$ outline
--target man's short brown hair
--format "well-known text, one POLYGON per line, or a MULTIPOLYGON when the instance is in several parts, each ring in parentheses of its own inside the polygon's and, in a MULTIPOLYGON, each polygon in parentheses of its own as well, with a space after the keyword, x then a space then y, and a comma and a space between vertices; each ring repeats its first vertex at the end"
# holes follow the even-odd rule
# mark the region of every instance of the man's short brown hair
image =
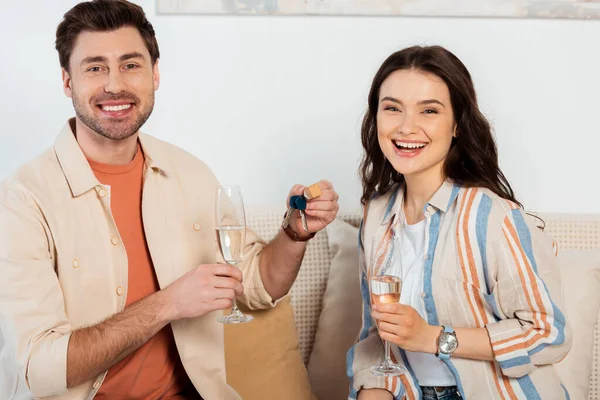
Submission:
POLYGON ((146 18, 143 8, 126 0, 93 0, 77 4, 68 11, 57 28, 55 45, 59 55, 60 65, 69 72, 69 62, 77 36, 83 31, 112 31, 127 26, 135 27, 140 33, 150 54, 153 66, 159 57, 159 49, 154 30, 151 24, 146 18))

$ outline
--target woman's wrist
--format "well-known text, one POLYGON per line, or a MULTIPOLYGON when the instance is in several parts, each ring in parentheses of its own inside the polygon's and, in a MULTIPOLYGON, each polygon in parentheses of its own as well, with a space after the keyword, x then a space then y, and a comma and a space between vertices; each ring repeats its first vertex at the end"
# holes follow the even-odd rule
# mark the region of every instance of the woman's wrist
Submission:
POLYGON ((437 354, 438 350, 438 338, 442 331, 442 327, 440 326, 428 325, 428 328, 424 336, 425 340, 424 341, 424 347, 423 352, 430 354, 437 354))

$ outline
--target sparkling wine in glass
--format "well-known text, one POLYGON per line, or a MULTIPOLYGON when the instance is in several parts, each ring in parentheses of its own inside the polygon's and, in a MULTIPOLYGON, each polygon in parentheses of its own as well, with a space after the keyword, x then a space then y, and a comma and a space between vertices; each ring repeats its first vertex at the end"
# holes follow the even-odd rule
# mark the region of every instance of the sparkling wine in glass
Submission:
POLYGON ((217 227, 219 249, 225 261, 230 264, 235 266, 241 261, 243 246, 245 242, 245 226, 241 225, 224 225, 226 226, 217 227))
MULTIPOLYGON (((241 262, 245 245, 245 238, 246 228, 244 204, 239 186, 219 186, 216 193, 215 214, 217 241, 219 248, 224 260, 229 264, 235 266, 241 262)), ((243 314, 238 308, 234 297, 232 310, 229 314, 219 318, 219 322, 227 324, 236 324, 248 322, 254 319, 252 316, 243 314)))
MULTIPOLYGON (((371 303, 377 305, 392 303, 398 303, 400 299, 402 284, 401 278, 393 275, 377 275, 370 278, 371 303)), ((396 376, 405 373, 404 367, 393 362, 390 355, 390 345, 388 341, 384 341, 385 351, 385 359, 379 364, 371 367, 370 370, 373 374, 383 376, 396 376)))

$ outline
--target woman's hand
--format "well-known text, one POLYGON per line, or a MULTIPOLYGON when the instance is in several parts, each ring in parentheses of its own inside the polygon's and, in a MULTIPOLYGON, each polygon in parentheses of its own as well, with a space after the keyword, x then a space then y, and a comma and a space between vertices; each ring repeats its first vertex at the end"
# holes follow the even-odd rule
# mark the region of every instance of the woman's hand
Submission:
POLYGON ((437 350, 437 339, 441 331, 441 327, 428 324, 418 313, 413 307, 398 303, 388 303, 373 306, 373 310, 372 317, 378 321, 379 334, 382 340, 386 340, 408 351, 436 354, 437 350))

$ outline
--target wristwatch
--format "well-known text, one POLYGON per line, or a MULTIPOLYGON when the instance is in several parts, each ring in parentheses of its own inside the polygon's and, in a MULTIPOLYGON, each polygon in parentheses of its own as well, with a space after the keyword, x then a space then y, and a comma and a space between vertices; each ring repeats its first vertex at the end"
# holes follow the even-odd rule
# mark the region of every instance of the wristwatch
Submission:
POLYGON ((442 326, 442 331, 438 337, 437 342, 437 351, 436 355, 439 359, 444 360, 448 360, 453 353, 458 347, 459 343, 455 332, 452 327, 446 326, 442 326))
POLYGON ((305 242, 311 239, 315 236, 316 233, 314 232, 304 237, 300 237, 289 225, 283 228, 282 227, 283 232, 293 241, 300 242, 305 242))

